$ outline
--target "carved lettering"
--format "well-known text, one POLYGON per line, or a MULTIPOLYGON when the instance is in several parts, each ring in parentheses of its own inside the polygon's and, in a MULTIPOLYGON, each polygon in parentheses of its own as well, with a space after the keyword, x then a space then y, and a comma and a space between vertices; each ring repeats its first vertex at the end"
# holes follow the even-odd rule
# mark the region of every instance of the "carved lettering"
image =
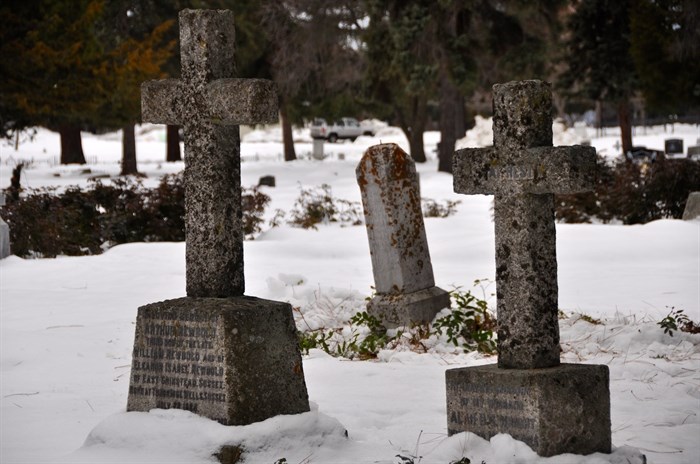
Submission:
POLYGON ((132 378, 129 395, 153 397, 158 408, 177 408, 197 412, 202 403, 227 403, 224 365, 224 355, 215 350, 217 333, 216 321, 195 315, 191 315, 174 321, 158 320, 148 320, 143 324, 142 343, 136 343, 133 351, 132 378))
POLYGON ((542 169, 538 169, 533 166, 523 166, 508 165, 504 166, 492 166, 487 173, 487 180, 531 180, 535 179, 537 174, 543 175, 542 169))
POLYGON ((536 429, 537 425, 536 420, 527 414, 527 405, 531 393, 529 388, 482 384, 466 384, 459 387, 458 402, 450 411, 449 422, 456 425, 454 430, 464 430, 460 427, 482 436, 490 436, 503 431, 507 431, 519 439, 527 438, 529 444, 537 441, 536 429))

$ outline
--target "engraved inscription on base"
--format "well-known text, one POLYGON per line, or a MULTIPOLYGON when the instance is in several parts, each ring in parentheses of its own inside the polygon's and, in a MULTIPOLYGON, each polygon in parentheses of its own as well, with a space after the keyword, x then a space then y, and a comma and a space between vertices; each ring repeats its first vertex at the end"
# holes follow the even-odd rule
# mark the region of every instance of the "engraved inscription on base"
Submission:
POLYGON ((128 395, 138 402, 142 401, 153 402, 153 407, 167 409, 174 408, 188 410, 195 413, 202 412, 202 409, 217 410, 217 402, 221 410, 221 419, 226 420, 224 405, 227 401, 223 350, 216 349, 223 344, 217 341, 219 336, 216 319, 192 315, 186 319, 171 320, 144 318, 141 322, 143 329, 134 346, 130 389, 128 395))
POLYGON ((537 420, 535 415, 531 413, 533 409, 530 403, 531 397, 530 388, 521 387, 496 386, 480 384, 466 384, 455 388, 454 394, 457 401, 450 409, 449 424, 455 426, 455 431, 466 430, 483 437, 490 437, 506 429, 514 438, 525 441, 533 446, 537 446, 537 420))

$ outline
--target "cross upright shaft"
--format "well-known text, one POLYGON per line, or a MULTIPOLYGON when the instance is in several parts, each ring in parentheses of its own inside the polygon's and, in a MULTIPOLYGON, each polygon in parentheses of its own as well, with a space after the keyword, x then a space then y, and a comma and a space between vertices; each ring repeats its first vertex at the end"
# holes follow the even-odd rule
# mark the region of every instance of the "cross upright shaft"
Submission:
POLYGON ((144 122, 183 125, 185 136, 186 276, 187 280, 187 295, 191 297, 226 297, 244 295, 243 241, 240 172, 240 145, 239 124, 272 123, 277 122, 277 95, 274 85, 269 81, 254 79, 235 79, 235 33, 233 15, 230 11, 198 10, 184 10, 179 13, 182 79, 151 80, 142 85, 142 118, 144 122))
POLYGON ((554 193, 573 193, 591 189, 595 166, 595 149, 588 147, 552 147, 552 99, 549 84, 539 81, 522 81, 494 86, 494 148, 464 149, 456 152, 454 163, 454 190, 459 193, 474 194, 494 194, 498 331, 499 367, 528 369, 557 366, 559 362, 558 300, 554 193))

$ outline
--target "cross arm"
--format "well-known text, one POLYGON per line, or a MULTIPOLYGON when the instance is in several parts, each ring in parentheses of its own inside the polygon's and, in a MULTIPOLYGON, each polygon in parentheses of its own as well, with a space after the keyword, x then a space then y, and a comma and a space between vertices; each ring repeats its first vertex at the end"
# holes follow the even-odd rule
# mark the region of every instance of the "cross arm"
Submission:
POLYGON ((141 85, 141 101, 142 121, 152 123, 160 124, 179 125, 183 123, 184 118, 182 115, 183 109, 183 105, 181 101, 182 89, 182 82, 178 79, 164 79, 160 80, 153 80, 145 82, 141 85))
POLYGON ((226 78, 213 81, 208 86, 208 100, 211 120, 220 124, 237 125, 269 124, 278 122, 278 99, 276 87, 272 81, 261 79, 226 78))
POLYGON ((461 149, 455 152, 453 168, 454 178, 454 191, 463 194, 489 194, 515 192, 535 194, 553 193, 566 194, 584 192, 592 189, 595 177, 596 161, 594 147, 572 146, 570 147, 540 147, 528 148, 516 153, 506 153, 494 147, 461 149))

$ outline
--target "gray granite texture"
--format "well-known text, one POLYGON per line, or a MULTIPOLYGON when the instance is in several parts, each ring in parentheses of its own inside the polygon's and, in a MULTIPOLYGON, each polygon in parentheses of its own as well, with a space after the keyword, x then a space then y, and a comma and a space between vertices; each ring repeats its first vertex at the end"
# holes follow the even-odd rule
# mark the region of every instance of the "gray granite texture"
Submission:
MULTIPOLYGON (((3 259, 11 254, 10 239, 10 231, 9 226, 0 216, 0 259, 3 259)), ((0 206, 5 206, 6 202, 5 195, 4 193, 0 192, 0 206)))
POLYGON ((700 218, 700 192, 691 192, 688 197, 687 201, 682 218, 684 220, 691 220, 695 219, 700 218))
POLYGON ((187 297, 150 304, 139 308, 137 320, 127 411, 148 411, 154 408, 175 408, 188 410, 227 425, 242 425, 260 421, 277 415, 301 413, 309 410, 308 397, 291 305, 285 303, 243 296, 228 298, 195 298, 187 297))
POLYGON ((243 295, 245 288, 243 258, 243 241, 240 178, 240 140, 238 124, 272 123, 277 121, 278 100, 274 84, 262 79, 235 79, 235 33, 233 15, 230 11, 196 10, 182 10, 179 16, 182 79, 171 79, 146 82, 142 86, 142 114, 144 122, 183 125, 185 135, 185 179, 187 283, 187 295, 194 297, 225 297, 243 295))
POLYGON ((290 304, 244 296, 243 240, 240 174, 240 138, 238 125, 277 122, 277 97, 274 85, 268 81, 235 79, 233 14, 228 11, 184 10, 179 15, 182 78, 147 82, 142 85, 142 109, 144 122, 184 125, 185 140, 186 276, 188 297, 142 306, 138 312, 127 410, 147 411, 153 408, 185 409, 228 425, 241 425, 264 420, 275 415, 307 412, 309 405, 296 329, 290 304))
POLYGON ((549 84, 539 81, 523 81, 494 85, 494 147, 489 148, 460 150, 455 153, 453 169, 455 192, 467 194, 494 194, 499 367, 532 369, 559 365, 558 293, 554 210, 554 193, 572 193, 591 190, 595 176, 595 149, 589 146, 552 147, 552 98, 549 84))
POLYGON ((3 259, 11 254, 10 241, 10 231, 9 226, 0 216, 0 259, 3 259))
POLYGON ((368 306, 370 312, 382 317, 385 323, 392 325, 407 325, 413 322, 430 322, 438 311, 450 305, 449 294, 435 286, 422 212, 419 184, 414 161, 396 144, 382 144, 368 148, 356 169, 357 180, 360 187, 377 295, 368 306))
POLYGON ((567 453, 586 455, 597 452, 611 453, 609 375, 608 367, 604 365, 562 364, 556 367, 543 369, 501 369, 493 365, 446 370, 448 430, 449 435, 467 431, 472 432, 488 440, 496 434, 505 432, 529 445, 539 455, 544 457, 567 453))
POLYGON ((548 84, 538 81, 523 81, 494 86, 494 148, 457 150, 454 160, 454 188, 456 192, 494 194, 498 336, 498 364, 446 370, 448 434, 470 431, 488 440, 497 433, 506 433, 526 443, 542 457, 565 453, 586 454, 611 451, 609 375, 607 366, 560 364, 556 239, 554 215, 554 193, 574 193, 591 189, 595 176, 595 149, 588 147, 552 147, 551 93, 548 84))

